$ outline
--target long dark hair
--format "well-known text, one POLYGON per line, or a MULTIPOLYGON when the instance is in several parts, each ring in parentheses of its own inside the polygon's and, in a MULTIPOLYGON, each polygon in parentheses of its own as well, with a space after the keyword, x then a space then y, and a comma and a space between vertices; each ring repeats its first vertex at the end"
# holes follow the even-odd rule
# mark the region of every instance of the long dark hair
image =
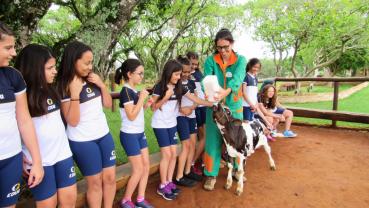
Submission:
POLYGON ((115 76, 115 83, 119 85, 122 79, 122 77, 125 81, 129 81, 128 72, 133 73, 134 73, 139 66, 142 66, 142 64, 139 60, 135 59, 126 59, 122 64, 116 71, 115 76))
POLYGON ((260 64, 261 67, 261 61, 257 58, 253 58, 251 59, 250 59, 246 66, 246 72, 249 72, 252 68, 254 66, 257 64, 260 64))
POLYGON ((45 75, 45 65, 50 58, 55 58, 51 50, 44 46, 35 44, 30 44, 21 50, 15 61, 15 66, 22 74, 27 85, 27 97, 29 110, 32 117, 35 117, 45 115, 47 112, 47 103, 46 101, 49 97, 55 101, 59 102, 59 97, 56 92, 56 91, 52 85, 47 83, 45 75))
MULTIPOLYGON (((158 100, 160 100, 164 98, 166 92, 168 89, 167 85, 168 85, 174 72, 182 71, 182 66, 178 61, 174 60, 168 60, 164 66, 162 74, 160 79, 157 85, 160 89, 161 90, 161 94, 159 96, 158 100)), ((182 85, 181 81, 178 81, 175 86, 174 91, 177 100, 179 104, 179 106, 181 105, 182 91, 182 85)))
POLYGON ((217 43, 217 41, 223 39, 221 40, 226 40, 230 42, 231 44, 234 43, 234 40, 231 32, 226 28, 223 28, 219 30, 216 35, 214 40, 215 52, 216 53, 218 53, 218 50, 216 49, 217 43))
POLYGON ((74 42, 69 43, 64 50, 61 61, 59 70, 56 78, 57 84, 57 89, 60 94, 64 97, 69 95, 69 85, 74 78, 76 74, 76 70, 75 65, 78 59, 80 59, 85 52, 90 51, 92 52, 92 49, 87 45, 81 42, 77 41, 72 41, 74 42))
POLYGON ((178 62, 183 65, 191 65, 191 64, 188 58, 184 56, 180 55, 179 55, 176 60, 178 62))
POLYGON ((276 107, 277 95, 277 91, 274 85, 268 84, 261 89, 260 97, 260 101, 263 105, 265 107, 268 109, 274 109, 276 107), (269 98, 267 94, 268 94, 268 90, 269 88, 273 88, 274 90, 274 94, 272 98, 269 98))
POLYGON ((0 40, 2 40, 3 36, 6 35, 10 36, 14 36, 14 32, 4 23, 0 21, 0 40))

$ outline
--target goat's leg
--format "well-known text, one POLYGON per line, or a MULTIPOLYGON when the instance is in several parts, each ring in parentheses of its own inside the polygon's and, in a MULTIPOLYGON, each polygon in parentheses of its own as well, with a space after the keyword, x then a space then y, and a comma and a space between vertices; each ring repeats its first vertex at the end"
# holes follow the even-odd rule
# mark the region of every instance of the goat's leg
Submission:
POLYGON ((265 143, 263 146, 265 151, 268 156, 269 159, 270 169, 274 171, 275 169, 276 171, 276 166, 274 160, 271 155, 271 149, 268 143, 265 143))
POLYGON ((244 160, 246 159, 240 158, 239 159, 240 164, 239 162, 238 166, 238 169, 236 174, 237 174, 239 179, 237 183, 236 195, 238 195, 238 196, 242 194, 243 190, 243 186, 244 180, 243 182, 244 174, 244 160))
POLYGON ((227 190, 231 188, 233 180, 232 176, 233 166, 232 161, 233 161, 228 155, 227 165, 228 169, 227 180, 225 186, 224 186, 227 190))

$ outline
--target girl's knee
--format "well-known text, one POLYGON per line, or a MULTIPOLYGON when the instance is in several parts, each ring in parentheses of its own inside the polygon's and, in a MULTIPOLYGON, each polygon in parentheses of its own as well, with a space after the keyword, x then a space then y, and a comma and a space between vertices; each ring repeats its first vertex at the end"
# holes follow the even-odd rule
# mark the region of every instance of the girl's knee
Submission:
POLYGON ((284 116, 289 117, 293 117, 293 112, 290 110, 285 110, 285 114, 287 114, 284 116))
POLYGON ((115 172, 108 172, 110 173, 104 174, 103 179, 103 183, 105 184, 107 184, 111 185, 116 183, 116 181, 115 172))
POLYGON ((98 176, 93 176, 93 178, 91 178, 87 179, 88 186, 88 190, 89 189, 93 191, 101 191, 102 189, 102 178, 101 174, 98 176))

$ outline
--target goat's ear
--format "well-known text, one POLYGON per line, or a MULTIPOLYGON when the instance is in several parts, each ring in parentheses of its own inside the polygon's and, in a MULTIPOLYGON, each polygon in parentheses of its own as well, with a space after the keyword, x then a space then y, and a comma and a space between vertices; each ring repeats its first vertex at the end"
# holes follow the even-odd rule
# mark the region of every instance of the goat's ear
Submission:
POLYGON ((233 122, 234 125, 237 126, 242 126, 242 121, 239 119, 234 119, 233 122))

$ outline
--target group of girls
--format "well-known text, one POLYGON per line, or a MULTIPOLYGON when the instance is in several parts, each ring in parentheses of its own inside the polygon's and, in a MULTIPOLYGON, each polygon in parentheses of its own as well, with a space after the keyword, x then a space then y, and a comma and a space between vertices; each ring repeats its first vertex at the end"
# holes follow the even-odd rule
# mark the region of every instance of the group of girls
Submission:
MULTIPOLYGON (((0 207, 14 207, 20 194, 22 172, 27 175, 27 184, 30 189, 38 207, 75 207, 77 195, 75 161, 87 183, 87 202, 89 207, 112 207, 116 191, 115 168, 116 157, 114 144, 103 109, 112 107, 112 98, 107 88, 98 75, 93 72, 93 53, 91 48, 82 42, 74 41, 66 46, 62 55, 58 70, 56 70, 56 58, 48 47, 35 44, 31 44, 22 49, 16 57, 15 48, 15 35, 6 25, 0 22, 0 186, 0 207), (10 61, 15 58, 15 68, 10 67, 10 61)), ((127 208, 134 207, 148 208, 153 207, 144 197, 149 174, 149 154, 147 141, 144 131, 144 109, 151 107, 153 114, 151 124, 160 147, 161 157, 159 169, 161 179, 156 192, 167 200, 173 200, 181 193, 177 185, 190 187, 202 180, 202 172, 199 167, 194 166, 194 162, 201 158, 205 144, 205 111, 214 104, 206 100, 201 87, 202 74, 199 70, 198 54, 190 52, 185 56, 180 56, 174 60, 170 60, 165 64, 160 79, 152 89, 137 89, 144 77, 144 65, 137 59, 127 59, 116 71, 115 82, 119 84, 124 80, 124 85, 120 93, 119 103, 121 118, 120 141, 132 166, 132 173, 119 206, 127 208), (174 173, 177 161, 177 148, 178 138, 183 145, 178 157, 177 174, 174 173), (131 199, 137 187, 137 200, 131 199)), ((244 83, 245 119, 250 120, 256 110, 275 129, 279 120, 286 120, 285 137, 294 133, 289 130, 293 113, 280 107, 276 99, 276 89, 271 85, 263 88, 259 98, 255 98, 257 91, 257 82, 256 75, 261 66, 260 62, 251 60, 247 68, 247 75, 244 83)))

